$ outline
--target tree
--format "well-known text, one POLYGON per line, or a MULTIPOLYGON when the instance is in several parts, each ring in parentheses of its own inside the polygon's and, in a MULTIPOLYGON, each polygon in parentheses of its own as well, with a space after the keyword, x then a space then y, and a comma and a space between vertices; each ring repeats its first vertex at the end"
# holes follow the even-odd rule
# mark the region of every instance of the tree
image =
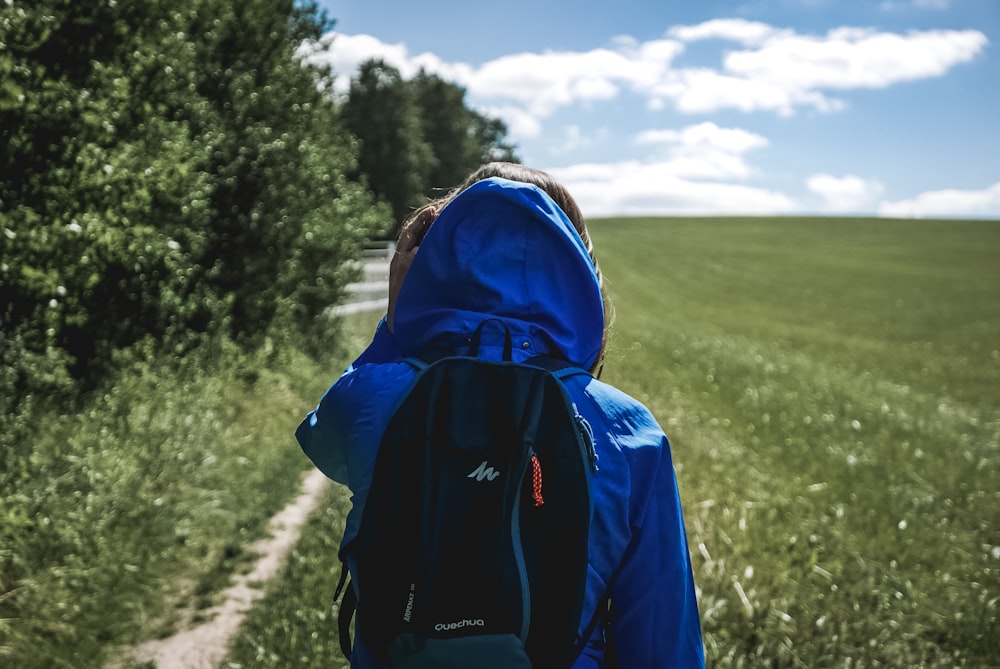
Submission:
POLYGON ((448 190, 461 182, 480 161, 480 148, 473 133, 472 112, 466 108, 464 99, 465 91, 460 87, 422 70, 409 83, 420 111, 420 120, 423 136, 431 147, 434 155, 424 190, 426 195, 434 191, 448 190))
POLYGON ((229 302, 227 328, 234 337, 250 342, 259 341, 280 306, 297 314, 303 325, 319 315, 319 302, 302 297, 312 286, 323 293, 324 308, 334 302, 346 280, 342 263, 354 255, 364 239, 388 227, 360 186, 347 180, 345 175, 356 168, 352 139, 345 131, 334 104, 316 85, 330 73, 302 62, 295 54, 304 40, 318 38, 328 25, 316 15, 315 7, 295 9, 291 0, 245 0, 213 4, 214 12, 203 14, 198 90, 211 108, 206 122, 196 134, 208 147, 208 160, 202 169, 216 176, 209 200, 213 213, 206 247, 197 262, 216 298, 229 302))
POLYGON ((358 137, 360 144, 359 174, 378 196, 391 204, 397 225, 412 209, 458 185, 466 176, 483 163, 495 160, 518 161, 513 148, 506 140, 507 127, 501 120, 488 117, 468 107, 465 100, 466 89, 423 70, 410 81, 403 80, 398 70, 380 60, 371 60, 362 64, 352 82, 342 113, 348 128, 358 137))
POLYGON ((489 117, 473 111, 473 133, 477 140, 477 144, 480 150, 479 162, 484 163, 493 161, 520 162, 515 152, 515 148, 507 139, 507 126, 501 119, 489 117))
POLYGON ((519 162, 512 146, 506 142, 507 127, 502 120, 488 117, 468 107, 465 100, 466 90, 422 69, 409 83, 419 107, 422 131, 425 139, 430 145, 435 156, 424 193, 428 195, 455 187, 481 164, 496 160, 519 162))
POLYGON ((363 63, 351 82, 347 100, 342 108, 342 115, 347 127, 359 140, 359 175, 377 197, 389 203, 397 225, 413 208, 421 205, 430 171, 433 167, 434 154, 422 134, 420 111, 412 91, 404 82, 398 70, 378 58, 363 63))
POLYGON ((265 0, 42 0, 0 5, 0 145, 0 326, 7 341, 19 342, 18 371, 4 382, 17 394, 99 381, 116 351, 144 339, 171 351, 186 343, 191 332, 223 332, 253 347, 277 317, 288 316, 295 327, 307 330, 349 281, 345 260, 356 256, 364 240, 391 224, 363 187, 346 177, 357 169, 354 141, 344 128, 335 105, 317 86, 331 73, 303 62, 295 55, 304 39, 316 38, 331 26, 312 3, 265 0))

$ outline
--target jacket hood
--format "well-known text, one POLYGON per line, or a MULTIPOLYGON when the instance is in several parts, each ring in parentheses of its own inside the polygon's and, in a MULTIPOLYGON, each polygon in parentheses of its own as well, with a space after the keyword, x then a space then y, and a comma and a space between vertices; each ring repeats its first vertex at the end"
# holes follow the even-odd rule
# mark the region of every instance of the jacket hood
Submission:
POLYGON ((558 356, 589 370, 594 365, 601 347, 604 329, 603 301, 596 271, 582 241, 567 216, 545 192, 533 185, 497 178, 482 180, 463 191, 442 210, 425 235, 400 289, 395 305, 394 331, 401 353, 407 357, 436 346, 455 348, 467 343, 483 321, 497 321, 485 327, 482 342, 484 353, 503 341, 503 323, 513 336, 514 361, 542 354, 558 356))

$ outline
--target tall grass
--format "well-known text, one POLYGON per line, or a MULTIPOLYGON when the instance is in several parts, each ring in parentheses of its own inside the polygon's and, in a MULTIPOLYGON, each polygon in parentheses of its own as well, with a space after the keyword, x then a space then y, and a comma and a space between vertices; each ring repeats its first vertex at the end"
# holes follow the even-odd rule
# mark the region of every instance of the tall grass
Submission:
POLYGON ((305 463, 290 435, 305 402, 319 391, 317 364, 283 349, 249 356, 217 341, 185 360, 149 360, 133 350, 115 381, 77 409, 65 410, 39 399, 17 447, 28 456, 0 478, 0 666, 28 669, 36 667, 99 667, 116 647, 147 637, 168 634, 183 617, 181 610, 207 607, 240 561, 248 559, 243 546, 263 533, 267 520, 295 493, 305 463))
MULTIPOLYGON (((590 226, 617 312, 605 378, 648 404, 671 436, 695 569, 709 667, 989 667, 1000 657, 997 612, 1000 589, 1000 371, 1000 223, 826 219, 631 219, 594 221, 590 226)), ((340 568, 336 555, 346 499, 335 489, 307 530, 282 578, 251 617, 235 647, 228 667, 341 667, 331 595, 340 568)))

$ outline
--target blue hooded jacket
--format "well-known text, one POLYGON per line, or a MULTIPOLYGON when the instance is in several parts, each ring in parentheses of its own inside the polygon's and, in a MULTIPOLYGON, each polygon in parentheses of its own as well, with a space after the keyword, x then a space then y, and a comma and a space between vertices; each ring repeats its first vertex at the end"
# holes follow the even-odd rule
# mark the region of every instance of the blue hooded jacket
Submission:
MULTIPOLYGON (((426 234, 403 281, 395 304, 394 333, 381 320, 371 344, 331 387, 295 433, 305 453, 329 477, 348 486, 353 493, 342 548, 356 536, 370 484, 378 443, 391 415, 415 379, 415 369, 402 359, 433 347, 466 354, 471 335, 486 319, 479 354, 484 359, 501 360, 505 324, 513 336, 515 362, 545 354, 565 359, 587 370, 593 366, 600 352, 604 329, 603 302, 598 278, 585 246, 568 218, 545 192, 528 184, 492 177, 467 188, 443 209, 426 234)), ((704 667, 702 637, 685 529, 668 440, 654 417, 642 404, 609 385, 582 374, 565 379, 569 396, 593 429, 600 468, 592 477, 593 516, 588 550, 589 576, 580 632, 609 593, 611 605, 605 626, 596 629, 574 669, 604 667, 607 642, 611 638, 619 667, 704 667)), ((352 667, 363 669, 378 667, 361 638, 355 640, 352 667)), ((355 574, 354 556, 347 550, 347 567, 355 574)), ((361 599, 364 585, 355 584, 361 599)))

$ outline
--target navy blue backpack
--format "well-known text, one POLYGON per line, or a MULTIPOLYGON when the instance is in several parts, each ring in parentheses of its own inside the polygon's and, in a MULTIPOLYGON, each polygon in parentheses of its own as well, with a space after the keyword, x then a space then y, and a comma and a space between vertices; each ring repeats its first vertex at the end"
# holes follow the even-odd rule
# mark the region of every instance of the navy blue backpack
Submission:
POLYGON ((445 357, 429 363, 411 359, 419 371, 416 380, 394 413, 382 439, 358 535, 341 553, 356 552, 358 595, 353 586, 344 591, 339 619, 341 648, 350 657, 350 620, 356 612, 356 631, 380 662, 393 668, 555 669, 572 665, 597 622, 597 616, 580 631, 587 572, 588 531, 591 515, 590 476, 597 468, 592 432, 563 387, 562 378, 588 372, 548 358, 511 363, 509 335, 501 363, 469 357, 445 357))

